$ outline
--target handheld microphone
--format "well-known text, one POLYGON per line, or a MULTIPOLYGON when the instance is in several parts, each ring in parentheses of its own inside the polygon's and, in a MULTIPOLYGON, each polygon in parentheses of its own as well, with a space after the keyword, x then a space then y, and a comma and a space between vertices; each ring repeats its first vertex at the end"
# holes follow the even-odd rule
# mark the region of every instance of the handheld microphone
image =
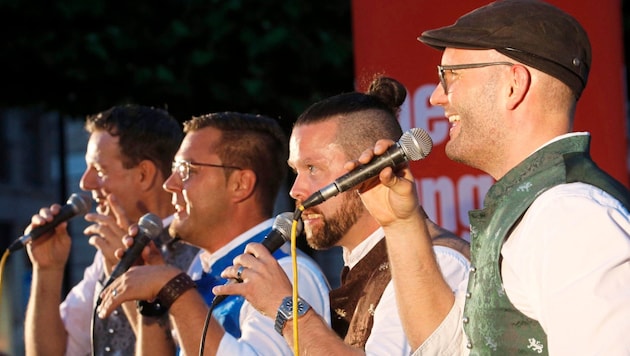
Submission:
MULTIPOLYGON (((290 212, 285 212, 278 215, 274 221, 272 229, 261 243, 270 253, 274 252, 286 242, 290 241, 294 213, 290 212)), ((218 295, 213 298, 212 307, 214 307, 225 299, 229 295, 218 295)), ((303 228, 303 221, 300 219, 297 226, 296 235, 300 235, 303 228)), ((225 285, 238 282, 236 279, 230 279, 225 285)))
MULTIPOLYGON (((104 285, 103 289, 107 287, 117 278, 128 270, 141 254, 143 249, 150 241, 158 236, 162 232, 163 228, 162 220, 157 215, 150 213, 141 216, 138 222, 138 233, 134 239, 134 244, 128 249, 124 253, 121 259, 114 268, 108 280, 104 285)), ((100 297, 99 301, 96 305, 100 304, 100 297)))
POLYGON ((389 167, 393 168, 404 162, 420 160, 426 157, 432 150, 433 143, 429 135, 425 130, 418 128, 413 128, 403 134, 398 142, 392 146, 383 154, 375 157, 368 163, 359 166, 337 179, 332 183, 314 193, 301 204, 304 209, 312 207, 321 203, 337 195, 342 192, 346 191, 367 180, 378 175, 382 169, 389 167))
POLYGON ((70 196, 67 201, 58 214, 54 216, 53 220, 42 225, 33 228, 29 233, 22 236, 12 243, 8 248, 9 252, 13 252, 22 248, 29 242, 37 239, 52 230, 60 224, 78 215, 84 215, 91 209, 92 201, 87 195, 74 193, 70 196))

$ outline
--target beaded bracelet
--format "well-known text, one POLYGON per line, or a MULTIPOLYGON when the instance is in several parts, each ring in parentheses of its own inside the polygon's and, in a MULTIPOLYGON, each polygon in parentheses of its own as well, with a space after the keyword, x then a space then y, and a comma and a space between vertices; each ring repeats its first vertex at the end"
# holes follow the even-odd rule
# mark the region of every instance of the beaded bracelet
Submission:
POLYGON ((136 302, 139 313, 145 316, 157 317, 166 313, 175 300, 188 290, 196 287, 195 283, 186 273, 182 272, 173 278, 165 285, 162 288, 153 302, 142 300, 136 302))

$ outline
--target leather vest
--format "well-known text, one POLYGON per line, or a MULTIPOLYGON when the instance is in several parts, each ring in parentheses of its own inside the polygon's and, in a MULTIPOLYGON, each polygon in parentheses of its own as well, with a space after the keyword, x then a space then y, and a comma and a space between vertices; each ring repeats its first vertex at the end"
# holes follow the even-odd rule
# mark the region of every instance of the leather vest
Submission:
POLYGON ((630 200, 628 190, 596 166, 589 156, 589 136, 584 135, 566 138, 552 143, 530 156, 493 185, 485 197, 484 210, 470 211, 472 264, 469 280, 463 319, 464 329, 469 339, 468 346, 472 355, 485 355, 490 354, 505 355, 526 354, 543 355, 547 354, 547 337, 539 323, 523 314, 513 306, 506 295, 501 278, 500 269, 501 249, 503 244, 536 197, 546 190, 560 184, 576 182, 583 182, 598 187, 612 195, 628 207, 630 200))
POLYGON ((342 282, 340 287, 329 293, 332 317, 331 322, 333 330, 342 338, 346 344, 363 349, 370 334, 373 325, 374 311, 391 277, 387 255, 386 240, 382 239, 377 245, 349 271, 344 267, 346 272, 342 273, 342 282))

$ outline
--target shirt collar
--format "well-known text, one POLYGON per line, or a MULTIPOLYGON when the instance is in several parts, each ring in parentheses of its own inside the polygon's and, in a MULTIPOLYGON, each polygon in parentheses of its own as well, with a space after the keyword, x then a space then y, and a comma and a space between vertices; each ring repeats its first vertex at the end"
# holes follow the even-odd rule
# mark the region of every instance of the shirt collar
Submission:
POLYGON ((219 259, 247 240, 251 238, 262 231, 271 227, 273 223, 273 219, 271 218, 264 221, 243 233, 233 239, 228 243, 217 250, 213 253, 210 253, 204 250, 200 253, 200 257, 202 265, 203 270, 207 272, 212 265, 219 259))
POLYGON ((380 242, 384 237, 384 230, 380 227, 370 235, 359 244, 351 251, 344 247, 343 248, 343 253, 344 265, 348 266, 351 270, 358 262, 370 252, 374 246, 380 242))

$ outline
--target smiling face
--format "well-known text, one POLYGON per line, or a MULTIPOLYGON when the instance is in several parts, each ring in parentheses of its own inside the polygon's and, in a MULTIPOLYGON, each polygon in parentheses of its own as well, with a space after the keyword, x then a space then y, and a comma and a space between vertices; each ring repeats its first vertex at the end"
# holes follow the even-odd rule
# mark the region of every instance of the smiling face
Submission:
MULTIPOLYGON (((222 234, 213 234, 226 220, 226 215, 230 199, 227 187, 226 168, 211 166, 191 166, 188 179, 182 180, 177 171, 173 172, 164 183, 164 189, 172 193, 172 203, 176 210, 173 221, 169 228, 172 235, 176 235, 189 243, 213 251, 225 243, 209 236, 222 236, 222 234)), ((221 132, 217 129, 209 127, 187 133, 175 157, 175 161, 182 160, 211 164, 219 166, 224 164, 219 157, 214 148, 221 143, 221 132)))
MULTIPOLYGON (((296 179, 290 191, 290 195, 299 202, 303 201, 316 191, 331 183, 347 171, 342 167, 349 160, 342 148, 336 141, 337 123, 335 119, 316 123, 296 126, 293 130, 290 140, 290 151, 288 163, 296 174, 296 179)), ((357 222, 367 214, 357 194, 353 190, 339 194, 319 205, 305 210, 302 215, 307 241, 312 248, 319 249, 324 249, 336 246, 347 246, 353 244, 350 232, 357 229, 357 222)))
POLYGON ((123 159, 118 142, 118 137, 110 135, 107 131, 97 130, 90 135, 85 155, 86 169, 81 178, 80 183, 81 189, 91 192, 93 199, 97 202, 96 211, 100 214, 108 215, 113 213, 106 199, 111 195, 115 197, 116 201, 122 208, 130 221, 135 221, 145 212, 141 211, 141 201, 137 167, 127 168, 123 167, 123 159))
MULTIPOLYGON (((449 92, 445 93, 442 85, 437 85, 431 96, 430 101, 432 105, 438 105, 444 108, 445 114, 451 124, 450 139, 446 145, 446 154, 451 159, 488 172, 495 170, 503 161, 502 152, 509 147, 510 140, 503 121, 502 111, 505 107, 501 94, 503 89, 507 87, 502 81, 509 72, 511 67, 506 65, 498 65, 450 71, 446 71, 444 79, 447 83, 449 92)), ((494 51, 484 50, 466 50, 447 48, 444 52, 442 59, 442 65, 454 65, 502 61, 506 60, 494 51)))

